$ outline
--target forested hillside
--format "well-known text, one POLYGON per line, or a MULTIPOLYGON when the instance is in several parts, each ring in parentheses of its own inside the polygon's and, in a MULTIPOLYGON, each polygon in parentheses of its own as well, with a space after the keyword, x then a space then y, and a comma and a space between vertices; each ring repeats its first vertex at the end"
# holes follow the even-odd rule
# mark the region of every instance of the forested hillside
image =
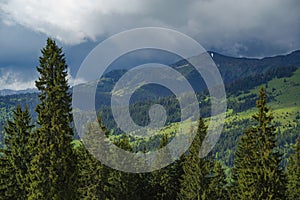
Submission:
MULTIPOLYGON (((300 112, 300 75, 299 50, 287 56, 261 59, 231 58, 214 53, 214 58, 225 81, 228 107, 224 130, 219 141, 207 157, 203 158, 199 157, 199 150, 207 134, 208 120, 210 116, 210 98, 205 88, 197 87, 197 96, 201 113, 196 130, 196 136, 188 150, 177 160, 168 166, 148 173, 132 173, 119 171, 111 168, 98 161, 87 149, 78 137, 73 127, 73 118, 71 114, 71 89, 67 82, 67 65, 63 52, 52 39, 48 39, 37 68, 40 76, 36 83, 39 93, 0 96, 2 143, 0 154, 0 199, 205 199, 299 199, 300 167, 300 112)), ((134 121, 140 125, 147 125, 150 119, 148 113, 150 106, 154 104, 164 105, 168 115, 167 124, 164 129, 154 136, 146 139, 139 137, 129 136, 118 129, 114 122, 109 105, 110 93, 117 80, 127 71, 110 71, 100 79, 97 90, 96 103, 98 114, 98 122, 107 140, 126 151, 146 155, 160 148, 166 147, 174 135, 180 119, 180 110, 178 100, 165 88, 155 85, 142 87, 135 93, 130 106, 130 112, 134 121)), ((194 72, 186 61, 182 61, 172 66, 182 73, 195 85, 200 76, 194 72)), ((96 126, 91 123, 85 129, 92 142, 96 126)), ((108 158, 116 162, 126 162, 114 152, 109 152, 108 158)), ((170 153, 162 159, 171 159, 170 153)), ((96 152, 103 154, 108 152, 96 152)))
MULTIPOLYGON (((274 122, 279 126, 279 143, 285 152, 284 157, 287 158, 290 152, 290 144, 296 141, 296 133, 299 128, 300 112, 298 108, 300 91, 300 70, 295 67, 280 67, 278 68, 269 70, 262 74, 251 75, 240 79, 226 85, 228 111, 224 130, 220 140, 217 144, 213 151, 217 158, 221 160, 228 166, 233 166, 234 152, 238 138, 242 133, 239 128, 245 128, 251 124, 250 117, 253 112, 257 95, 258 88, 263 85, 266 87, 266 91, 268 95, 268 101, 276 114, 274 122)), ((149 86, 140 88, 134 95, 133 100, 136 96, 136 100, 132 102, 130 109, 132 117, 138 124, 145 125, 150 122, 149 116, 147 113, 152 104, 157 103, 164 106, 168 112, 167 123, 172 123, 180 121, 180 111, 178 102, 174 96, 161 97, 161 94, 168 94, 167 90, 161 91, 165 88, 160 88, 160 94, 156 93, 158 86, 149 86), (143 99, 142 102, 139 98, 143 99)), ((26 104, 34 121, 37 115, 34 110, 39 101, 37 94, 21 94, 19 95, 12 95, 0 97, 1 101, 1 129, 3 133, 3 126, 6 125, 6 120, 12 116, 12 111, 19 103, 23 108, 26 104)), ((96 99, 96 106, 104 124, 111 132, 114 136, 122 132, 116 128, 109 105, 110 96, 108 91, 112 89, 113 85, 108 87, 105 83, 106 88, 101 88, 102 82, 100 82, 96 99)), ((209 117, 210 110, 210 102, 206 91, 198 93, 199 105, 201 109, 201 116, 205 118, 209 117)), ((116 74, 112 72, 102 79, 110 82, 118 80, 124 72, 116 74)), ((160 142, 158 136, 151 141, 153 148, 158 146, 160 142)), ((141 145, 134 147, 140 150, 144 141, 138 141, 141 145)), ((286 158, 282 164, 286 165, 286 158)))

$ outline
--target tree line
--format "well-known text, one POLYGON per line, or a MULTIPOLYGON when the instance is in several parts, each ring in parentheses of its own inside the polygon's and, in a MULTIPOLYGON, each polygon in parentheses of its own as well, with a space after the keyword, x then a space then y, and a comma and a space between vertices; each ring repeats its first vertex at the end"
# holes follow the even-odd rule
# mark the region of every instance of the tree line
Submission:
MULTIPOLYGON (((36 86, 40 92, 39 97, 40 102, 36 108, 38 118, 36 126, 32 125, 31 118, 27 107, 17 106, 13 113, 12 119, 7 121, 5 128, 5 147, 0 150, 0 199, 144 199, 224 199, 240 199, 251 200, 264 199, 268 200, 287 199, 291 200, 300 199, 300 136, 296 141, 286 169, 281 167, 282 155, 277 144, 277 133, 272 122, 273 116, 268 107, 265 90, 261 88, 259 92, 259 99, 256 103, 257 111, 253 116, 254 125, 245 130, 244 135, 240 137, 235 156, 231 176, 227 177, 221 162, 210 158, 200 158, 198 154, 203 141, 207 133, 207 126, 201 117, 198 122, 197 133, 188 151, 178 160, 166 167, 149 173, 136 174, 119 171, 105 166, 86 150, 82 142, 73 140, 74 131, 71 125, 73 121, 71 113, 71 96, 67 79, 67 66, 63 52, 52 39, 48 39, 46 47, 42 49, 42 55, 39 59, 40 63, 37 69, 40 75, 36 82, 36 86)), ((115 140, 114 143, 121 148, 128 151, 134 151, 129 138, 125 135, 115 140)), ((170 139, 167 135, 162 135, 160 143, 160 148, 167 145, 170 139)), ((102 130, 109 136, 109 131, 104 127, 99 119, 102 130)), ((94 127, 91 123, 87 128, 87 132, 92 132, 94 127)), ((117 156, 112 153, 111 158, 121 160, 123 158, 113 158, 117 156)), ((147 149, 143 149, 141 153, 147 153, 147 149)))

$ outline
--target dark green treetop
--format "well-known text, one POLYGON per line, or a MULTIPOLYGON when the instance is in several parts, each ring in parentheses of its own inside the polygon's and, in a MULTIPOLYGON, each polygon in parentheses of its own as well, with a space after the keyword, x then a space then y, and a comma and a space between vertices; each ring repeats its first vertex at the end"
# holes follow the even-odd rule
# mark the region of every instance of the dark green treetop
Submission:
POLYGON ((235 164, 233 170, 233 186, 232 195, 234 199, 285 199, 285 174, 280 166, 281 158, 281 154, 278 150, 276 142, 276 133, 275 128, 272 124, 273 116, 266 104, 267 102, 266 96, 264 88, 261 88, 259 92, 259 99, 256 104, 258 111, 253 117, 257 123, 257 125, 249 128, 241 138, 236 151, 236 155, 235 164))
POLYGON ((184 173, 182 176, 181 185, 179 195, 179 199, 208 199, 207 190, 209 186, 210 179, 208 176, 210 175, 210 171, 211 161, 199 157, 199 151, 203 141, 207 133, 207 127, 204 123, 203 119, 200 118, 198 123, 197 132, 193 142, 190 147, 189 151, 186 155, 182 164, 183 169, 184 173))
POLYGON ((74 177, 75 164, 71 141, 73 138, 73 130, 71 127, 72 118, 71 111, 71 95, 69 91, 69 87, 67 77, 67 67, 64 55, 61 50, 52 39, 48 39, 46 47, 42 49, 42 55, 39 59, 40 65, 36 68, 40 75, 36 83, 36 87, 40 92, 39 96, 40 102, 36 108, 38 115, 38 123, 39 127, 32 135, 32 149, 33 157, 30 164, 30 178, 29 199, 73 199, 75 185, 73 181, 74 177))

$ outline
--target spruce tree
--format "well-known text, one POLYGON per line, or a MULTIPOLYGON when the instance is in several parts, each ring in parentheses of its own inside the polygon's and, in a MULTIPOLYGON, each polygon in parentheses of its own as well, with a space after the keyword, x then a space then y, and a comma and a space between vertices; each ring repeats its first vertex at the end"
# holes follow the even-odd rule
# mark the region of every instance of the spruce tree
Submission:
MULTIPOLYGON (((169 165, 161 169, 153 171, 151 174, 150 182, 151 188, 151 196, 155 199, 176 199, 177 197, 178 190, 180 189, 180 184, 179 179, 182 174, 181 170, 180 161, 177 160, 169 165)), ((168 137, 166 134, 162 137, 159 148, 163 148, 163 147, 167 148, 166 153, 166 155, 157 160, 156 160, 154 164, 158 164, 164 161, 165 162, 172 162, 171 153, 168 147, 164 147, 168 144, 168 137)))
POLYGON ((182 176, 180 189, 179 196, 180 199, 196 199, 200 200, 209 199, 207 195, 207 190, 209 186, 210 178, 209 179, 211 162, 208 160, 199 157, 199 151, 203 141, 207 133, 207 129, 202 118, 200 118, 198 125, 197 133, 191 146, 190 145, 189 151, 185 157, 182 165, 184 173, 182 176))
POLYGON ((240 139, 237 149, 235 153, 234 167, 232 171, 232 177, 233 181, 232 186, 230 190, 231 199, 254 199, 255 193, 256 193, 255 188, 249 187, 256 182, 255 175, 254 166, 255 168, 257 160, 256 151, 255 137, 250 130, 246 130, 244 135, 240 139))
POLYGON ((12 121, 10 120, 7 121, 7 126, 4 128, 5 132, 5 148, 1 149, 2 156, 0 158, 1 167, 0 172, 0 199, 26 199, 27 195, 28 179, 27 180, 28 167, 30 160, 30 154, 28 148, 28 144, 31 131, 33 127, 30 123, 31 123, 31 119, 27 106, 23 112, 21 106, 17 106, 15 111, 13 113, 12 121))
POLYGON ((300 199, 300 136, 299 136, 296 141, 296 143, 294 147, 294 153, 290 155, 289 161, 287 169, 287 174, 288 180, 287 187, 287 191, 286 195, 288 200, 291 200, 300 199))
POLYGON ((67 77, 67 67, 64 55, 61 50, 52 39, 48 39, 46 46, 42 51, 42 55, 39 59, 40 65, 36 68, 40 75, 36 83, 36 87, 40 92, 39 96, 40 104, 37 105, 36 110, 38 114, 38 118, 37 122, 39 127, 34 133, 32 139, 32 149, 33 157, 30 164, 30 180, 29 199, 73 199, 74 191, 73 185, 75 165, 73 152, 72 148, 73 130, 70 125, 72 121, 71 108, 71 95, 69 91, 69 87, 67 77))
POLYGON ((210 199, 219 200, 224 200, 229 199, 229 195, 226 186, 227 185, 226 176, 223 169, 221 164, 220 161, 216 161, 214 165, 214 166, 210 183, 209 184, 208 191, 208 195, 207 195, 210 199))
MULTIPOLYGON (((78 186, 77 191, 78 199, 106 199, 109 197, 108 190, 108 173, 110 172, 109 168, 105 166, 93 156, 98 153, 102 153, 97 148, 100 144, 98 143, 99 139, 94 137, 99 136, 99 125, 92 123, 87 124, 87 130, 85 136, 85 144, 89 146, 89 150, 93 153, 92 154, 86 149, 82 142, 76 142, 80 144, 75 148, 77 159, 77 184, 78 186)), ((101 124, 101 120, 99 117, 98 121, 105 135, 108 135, 106 128, 101 124)))
MULTIPOLYGON (((110 171, 108 179, 109 189, 108 187, 110 197, 108 198, 110 199, 122 200, 121 199, 127 200, 136 199, 140 199, 139 194, 140 194, 139 190, 138 179, 140 175, 138 174, 120 171, 115 169, 110 168, 109 171, 110 171)), ((126 151, 130 152, 134 151, 130 143, 130 139, 127 135, 123 135, 122 138, 119 138, 114 142, 116 146, 126 151)), ((112 153, 111 158, 115 162, 126 162, 125 158, 123 158, 113 152, 112 153)))
POLYGON ((277 148, 275 127, 272 124, 273 114, 269 113, 269 109, 266 104, 267 103, 265 91, 261 87, 259 94, 259 99, 256 104, 258 112, 252 116, 256 120, 257 125, 246 130, 245 135, 242 136, 236 151, 236 157, 233 172, 233 190, 234 194, 231 196, 235 199, 269 199, 267 200, 276 199, 285 199, 285 178, 284 173, 280 165, 281 159, 281 155, 277 148))
POLYGON ((78 161, 77 167, 78 173, 78 179, 76 184, 78 185, 77 192, 77 198, 80 199, 106 199, 105 186, 106 181, 107 183, 107 179, 103 179, 103 176, 104 166, 89 153, 85 148, 82 143, 75 149, 77 155, 78 161))

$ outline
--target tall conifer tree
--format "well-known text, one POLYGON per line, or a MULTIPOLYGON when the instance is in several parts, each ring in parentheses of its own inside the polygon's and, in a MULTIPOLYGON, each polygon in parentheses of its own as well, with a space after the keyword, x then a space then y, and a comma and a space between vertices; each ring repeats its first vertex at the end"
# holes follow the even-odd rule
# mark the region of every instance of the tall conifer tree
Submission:
MULTIPOLYGON (((110 196, 109 199, 122 199, 126 200, 135 199, 140 199, 140 195, 138 181, 140 175, 138 174, 133 173, 125 172, 110 168, 109 170, 110 172, 108 179, 109 188, 108 188, 110 196)), ((132 146, 131 146, 129 137, 126 135, 124 135, 123 138, 119 138, 113 143, 117 146, 122 149, 126 151, 131 152, 133 151, 132 146)), ((121 156, 117 154, 113 152, 112 151, 111 159, 115 162, 126 162, 125 158, 119 157, 121 156)))
POLYGON ((82 143, 79 143, 81 144, 77 147, 75 149, 77 155, 78 161, 77 170, 78 168, 78 179, 76 183, 78 187, 77 191, 78 199, 106 199, 107 195, 105 189, 107 189, 105 184, 107 183, 107 179, 102 178, 105 174, 104 172, 105 168, 97 159, 86 150, 82 143))
MULTIPOLYGON (((180 189, 180 184, 179 180, 182 174, 182 169, 180 165, 180 161, 177 160, 169 165, 161 169, 151 172, 151 176, 150 181, 152 195, 153 199, 161 199, 159 200, 168 199, 176 199, 177 197, 178 190, 180 189)), ((156 160, 154 164, 158 165, 159 163, 164 162, 171 162, 172 160, 172 156, 170 150, 166 146, 168 143, 168 138, 166 134, 162 137, 159 149, 164 147, 167 148, 166 151, 166 155, 156 160)))
POLYGON ((26 199, 27 195, 28 180, 27 177, 28 170, 28 166, 30 159, 30 154, 28 149, 28 145, 29 139, 31 133, 32 125, 30 125, 31 119, 27 106, 23 112, 21 107, 17 106, 16 110, 13 112, 13 116, 12 121, 8 119, 5 129, 5 148, 1 149, 2 156, 0 158, 1 167, 0 174, 0 199, 26 199))
POLYGON ((210 199, 207 195, 207 190, 209 186, 209 180, 211 161, 199 157, 199 151, 203 141, 207 133, 207 128, 202 118, 200 118, 198 126, 197 133, 191 146, 190 146, 188 154, 186 155, 182 164, 184 174, 182 175, 181 186, 179 195, 180 199, 204 199, 210 199))
MULTIPOLYGON (((77 194, 79 199, 105 199, 109 198, 108 183, 108 177, 110 169, 104 165, 93 156, 101 153, 98 148, 100 144, 99 143, 99 138, 101 133, 99 130, 98 124, 92 123, 88 123, 87 126, 87 130, 85 136, 85 144, 88 145, 90 152, 85 148, 82 142, 76 142, 80 144, 75 148, 75 150, 77 157, 77 183, 78 187, 77 190, 77 194)), ((99 117, 98 121, 102 130, 104 134, 103 136, 108 134, 107 129, 101 124, 101 120, 99 117)))
POLYGON ((67 67, 64 55, 61 50, 52 39, 48 39, 46 46, 42 51, 42 55, 39 60, 41 64, 36 68, 40 75, 36 83, 36 87, 40 92, 39 96, 40 102, 36 108, 38 115, 38 123, 39 127, 32 137, 33 154, 33 158, 31 162, 30 177, 31 181, 29 199, 73 199, 74 192, 73 187, 73 178, 75 167, 74 159, 71 142, 73 137, 73 131, 70 125, 72 121, 71 108, 71 95, 69 91, 69 87, 67 77, 67 67))
POLYGON ((281 155, 278 150, 276 142, 276 135, 275 128, 272 124, 273 114, 269 113, 269 109, 266 104, 267 102, 264 88, 261 88, 259 94, 259 99, 256 104, 258 112, 252 116, 256 120, 257 125, 247 130, 246 131, 244 136, 242 136, 237 148, 235 163, 233 171, 233 190, 234 194, 232 195, 234 199, 267 199, 265 200, 281 199, 285 199, 285 178, 284 173, 280 166, 281 159, 281 155))
POLYGON ((289 163, 287 169, 288 182, 287 187, 287 199, 289 200, 300 199, 300 136, 299 136, 296 141, 296 143, 294 147, 294 153, 290 155, 289 163))
POLYGON ((216 161, 214 164, 214 166, 210 183, 209 182, 208 195, 207 195, 210 199, 219 200, 225 200, 229 199, 229 195, 226 186, 227 185, 226 176, 223 169, 221 164, 220 161, 216 161))

